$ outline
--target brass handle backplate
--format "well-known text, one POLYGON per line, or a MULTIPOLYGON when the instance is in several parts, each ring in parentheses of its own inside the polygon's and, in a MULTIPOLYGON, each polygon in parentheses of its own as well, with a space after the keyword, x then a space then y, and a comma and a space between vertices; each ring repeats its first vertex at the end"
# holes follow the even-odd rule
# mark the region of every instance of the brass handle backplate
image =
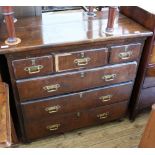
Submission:
POLYGON ((45 86, 42 88, 48 92, 53 92, 57 91, 60 86, 60 84, 56 84, 52 85, 45 86))
POLYGON ((132 51, 127 51, 129 52, 125 52, 119 53, 119 57, 124 60, 129 59, 131 57, 132 53, 132 51))
POLYGON ((35 66, 25 67, 24 70, 28 72, 29 74, 33 74, 41 72, 39 71, 45 66, 41 65, 37 65, 35 66))
POLYGON ((106 75, 102 76, 102 80, 103 78, 107 83, 108 81, 112 81, 116 78, 116 74, 108 74, 110 75, 106 75))
POLYGON ((54 125, 50 125, 45 128, 49 130, 51 131, 55 131, 59 129, 58 128, 60 127, 60 124, 52 124, 54 125))
POLYGON ((105 119, 109 116, 109 112, 104 112, 106 113, 99 114, 96 116, 100 119, 105 119))
POLYGON ((76 64, 79 66, 84 66, 88 64, 88 62, 92 59, 88 57, 84 58, 75 59, 74 62, 76 64))
POLYGON ((105 95, 107 96, 102 96, 99 98, 102 102, 106 102, 111 100, 112 96, 113 95, 105 95))
POLYGON ((47 107, 46 106, 45 111, 46 111, 50 114, 58 112, 58 111, 61 107, 58 105, 55 106, 47 107))

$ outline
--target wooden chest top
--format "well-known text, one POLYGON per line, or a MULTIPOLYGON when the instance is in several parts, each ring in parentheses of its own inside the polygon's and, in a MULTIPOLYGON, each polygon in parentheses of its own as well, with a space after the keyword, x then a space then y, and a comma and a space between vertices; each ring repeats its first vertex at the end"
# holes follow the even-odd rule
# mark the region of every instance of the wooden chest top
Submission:
MULTIPOLYGON (((143 37, 152 35, 152 32, 149 31, 142 26, 138 24, 132 20, 121 14, 117 12, 117 17, 115 23, 114 30, 114 34, 111 36, 107 36, 104 32, 107 25, 108 12, 106 8, 103 12, 98 12, 96 17, 88 17, 85 12, 79 11, 55 13, 48 13, 44 14, 40 17, 33 17, 18 19, 17 23, 15 23, 16 33, 19 38, 21 38, 22 42, 15 46, 11 46, 7 48, 0 48, 0 54, 16 52, 39 49, 46 47, 54 48, 59 47, 65 47, 71 45, 88 44, 99 42, 113 40, 111 41, 118 40, 122 40, 122 39, 143 37)), ((0 46, 6 45, 3 43, 7 37, 7 35, 4 22, 0 24, 0 46)))

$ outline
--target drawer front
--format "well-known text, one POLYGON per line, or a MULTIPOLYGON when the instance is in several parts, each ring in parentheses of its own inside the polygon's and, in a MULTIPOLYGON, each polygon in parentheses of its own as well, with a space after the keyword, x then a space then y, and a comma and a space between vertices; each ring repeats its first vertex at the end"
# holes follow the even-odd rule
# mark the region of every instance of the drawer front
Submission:
POLYGON ((100 106, 107 105, 123 101, 129 100, 132 89, 132 82, 128 82, 128 83, 118 85, 114 85, 110 87, 104 87, 87 91, 85 91, 68 95, 60 96, 45 100, 40 101, 23 103, 22 105, 22 109, 24 117, 28 120, 35 120, 39 119, 46 118, 60 114, 75 112, 86 109, 93 108, 100 106))
POLYGON ((151 104, 152 106, 155 102, 155 87, 150 87, 152 88, 142 89, 140 97, 139 109, 141 109, 149 107, 151 108, 151 104))
POLYGON ((24 78, 37 76, 50 74, 51 73, 53 72, 53 57, 51 55, 47 55, 49 56, 36 57, 24 59, 14 60, 12 62, 13 69, 14 71, 15 78, 18 79, 24 78))
POLYGON ((151 55, 150 56, 149 64, 155 64, 155 41, 154 43, 151 55))
POLYGON ((44 137, 47 136, 58 133, 62 133, 67 131, 71 131, 71 130, 92 125, 99 124, 109 121, 114 120, 120 118, 124 116, 126 112, 128 104, 128 102, 122 102, 120 103, 115 104, 99 107, 94 109, 90 109, 86 111, 80 111, 76 113, 72 113, 64 115, 60 115, 56 117, 52 117, 47 119, 39 120, 37 121, 25 120, 25 127, 26 135, 29 140, 31 140, 44 137))
POLYGON ((40 98, 52 96, 66 93, 79 91, 97 87, 102 86, 113 84, 117 83, 130 81, 134 79, 135 78, 137 62, 132 62, 132 63, 128 63, 119 65, 115 65, 93 69, 75 72, 69 72, 69 73, 53 75, 39 78, 35 78, 26 80, 21 80, 17 81, 17 84, 20 100, 23 101, 40 98))
POLYGON ((118 63, 130 61, 138 60, 141 52, 141 43, 136 43, 138 44, 132 44, 119 46, 115 46, 111 47, 110 54, 110 62, 111 64, 116 63, 118 63))
POLYGON ((144 88, 151 87, 155 86, 155 66, 152 66, 148 68, 147 69, 144 82, 143 87, 144 88))
POLYGON ((108 60, 108 49, 106 48, 102 48, 100 49, 96 49, 84 51, 73 52, 69 53, 55 54, 55 68, 56 72, 61 72, 61 71, 77 69, 83 68, 87 68, 101 66, 106 65, 108 60))

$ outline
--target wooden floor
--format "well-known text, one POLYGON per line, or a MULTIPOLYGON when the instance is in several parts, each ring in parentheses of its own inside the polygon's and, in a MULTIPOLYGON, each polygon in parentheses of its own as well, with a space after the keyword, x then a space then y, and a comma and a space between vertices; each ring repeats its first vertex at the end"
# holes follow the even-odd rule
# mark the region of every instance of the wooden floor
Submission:
POLYGON ((107 123, 102 125, 78 130, 58 136, 34 142, 30 144, 24 145, 20 145, 17 147, 30 148, 34 147, 49 148, 133 148, 138 147, 139 142, 145 126, 149 116, 149 112, 145 112, 145 113, 139 115, 135 121, 131 123, 126 117, 123 121, 119 122, 118 121, 107 123))

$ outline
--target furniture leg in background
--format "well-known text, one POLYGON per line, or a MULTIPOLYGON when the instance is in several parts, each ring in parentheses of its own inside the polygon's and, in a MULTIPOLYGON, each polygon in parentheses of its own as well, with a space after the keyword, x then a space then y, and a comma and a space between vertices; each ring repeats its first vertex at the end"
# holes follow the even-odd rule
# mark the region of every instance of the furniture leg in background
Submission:
POLYGON ((150 117, 147 124, 144 132, 139 145, 140 148, 155 148, 155 103, 152 107, 152 109, 150 117))
POLYGON ((9 92, 8 85, 4 83, 0 82, 0 147, 10 147, 11 145, 11 123, 10 116, 9 99, 9 92))
POLYGON ((155 13, 153 9, 148 9, 147 7, 127 6, 121 6, 119 10, 120 10, 120 13, 125 14, 123 15, 127 16, 135 21, 145 27, 149 30, 153 32, 153 35, 147 38, 145 42, 140 62, 136 79, 129 106, 129 109, 130 119, 133 120, 136 118, 137 114, 144 110, 145 109, 151 109, 151 107, 154 103, 155 99, 155 71, 154 73, 155 65, 155 17, 155 13))
POLYGON ((2 83, 1 69, 0 72, 0 147, 9 147, 14 144, 17 144, 18 143, 18 139, 16 135, 16 131, 15 130, 13 121, 10 113, 9 98, 9 88, 8 84, 7 84, 3 82, 2 83))

